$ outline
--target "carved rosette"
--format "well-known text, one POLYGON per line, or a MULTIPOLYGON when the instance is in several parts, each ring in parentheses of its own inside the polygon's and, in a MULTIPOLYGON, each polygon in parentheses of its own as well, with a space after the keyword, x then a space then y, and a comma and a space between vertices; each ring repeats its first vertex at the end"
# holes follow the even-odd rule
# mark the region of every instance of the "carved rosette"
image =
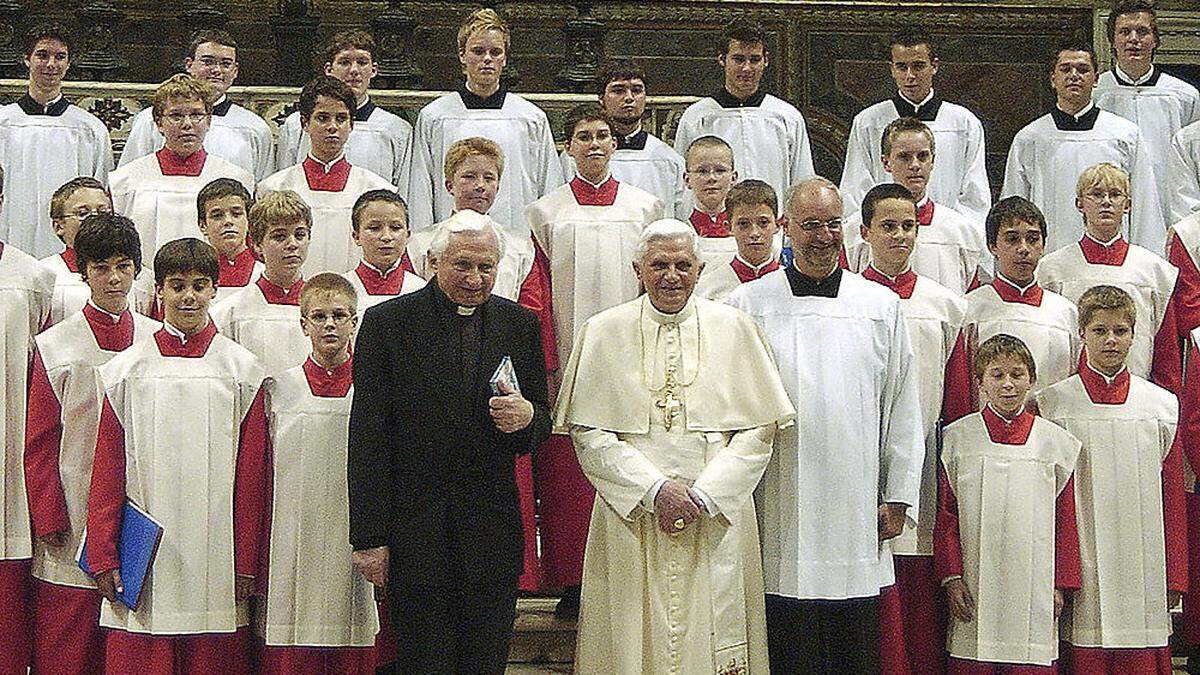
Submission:
POLYGON ((579 15, 562 26, 567 48, 566 59, 563 66, 556 75, 556 84, 570 91, 584 93, 593 91, 599 72, 599 67, 604 55, 604 38, 608 30, 604 23, 591 17, 591 3, 578 3, 579 15))
POLYGON ((389 0, 389 7, 372 19, 370 23, 380 51, 378 62, 378 85, 387 88, 417 89, 421 87, 423 74, 410 53, 415 22, 410 14, 402 8, 401 0, 389 0))
POLYGON ((277 59, 275 78, 278 83, 296 86, 303 84, 311 75, 314 38, 320 25, 320 18, 312 14, 312 0, 278 0, 275 13, 270 20, 275 39, 277 59))
POLYGON ((3 77, 12 78, 23 77, 26 73, 17 34, 17 27, 23 25, 24 9, 21 2, 17 0, 0 0, 0 73, 3 77))
POLYGON ((72 64, 86 76, 97 81, 116 81, 121 72, 127 68, 129 64, 117 47, 115 37, 118 33, 118 29, 124 20, 124 12, 114 7, 112 3, 101 0, 90 3, 78 10, 80 22, 86 31, 82 37, 82 56, 72 64))

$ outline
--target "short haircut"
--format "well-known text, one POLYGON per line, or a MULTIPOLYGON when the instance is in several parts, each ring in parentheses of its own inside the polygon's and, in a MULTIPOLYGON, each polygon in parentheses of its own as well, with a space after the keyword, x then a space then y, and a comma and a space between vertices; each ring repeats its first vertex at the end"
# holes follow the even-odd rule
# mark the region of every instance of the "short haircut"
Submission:
POLYGON ((898 135, 905 132, 918 132, 924 134, 929 141, 930 151, 936 154, 936 143, 935 138, 928 126, 920 120, 912 117, 900 117, 886 126, 881 137, 881 156, 887 156, 891 153, 893 144, 898 135))
POLYGON ((887 199, 901 199, 915 204, 915 200, 911 191, 904 186, 896 183, 886 183, 872 187, 864 196, 861 204, 862 222, 864 226, 870 227, 876 210, 879 203, 887 199))
POLYGON ((1038 225, 1044 242, 1047 236, 1047 225, 1043 214, 1039 208, 1030 201, 1022 197, 1013 195, 1000 200, 988 212, 985 223, 986 241, 989 246, 997 245, 999 231, 1002 226, 1022 222, 1038 225))
POLYGON ((730 169, 735 168, 733 152, 729 143, 722 138, 712 134, 700 136, 692 141, 684 152, 685 165, 693 150, 712 149, 723 149, 729 152, 730 156, 730 169))
POLYGON ((179 274, 198 273, 210 278, 214 286, 218 284, 219 272, 218 252, 209 244, 199 238, 188 237, 169 241, 160 248, 154 256, 154 272, 156 286, 162 286, 168 276, 179 274))
POLYGON ((103 183, 90 176, 80 176, 70 180, 55 190, 50 200, 49 211, 51 219, 63 218, 65 204, 75 192, 81 189, 95 189, 107 193, 107 189, 103 183))
POLYGON ((928 48, 930 60, 937 58, 936 47, 929 33, 920 29, 909 29, 893 34, 889 40, 887 47, 886 59, 891 62, 891 49, 896 46, 907 47, 915 47, 920 45, 924 45, 928 48))
POLYGON ((497 179, 503 175, 504 163, 503 151, 498 144, 490 139, 481 137, 468 137, 454 142, 447 151, 444 160, 444 177, 446 181, 452 181, 460 165, 468 158, 474 156, 480 156, 491 159, 495 162, 497 169, 497 179))
POLYGON ((646 85, 646 77, 643 69, 637 62, 627 59, 605 61, 601 69, 597 80, 598 88, 598 95, 602 96, 606 92, 607 85, 615 81, 632 80, 640 80, 646 85))
POLYGON ((1122 15, 1140 13, 1144 12, 1149 14, 1152 33, 1155 38, 1156 42, 1160 41, 1159 28, 1157 20, 1157 15, 1154 3, 1150 0, 1118 0, 1106 20, 1106 33, 1111 47, 1115 43, 1116 20, 1122 15))
POLYGON ((506 240, 499 225, 487 215, 478 213, 470 209, 466 209, 457 212, 438 225, 429 246, 428 252, 432 257, 440 259, 449 245, 451 237, 456 234, 468 234, 481 235, 490 231, 495 237, 497 242, 499 259, 503 259, 506 240))
POLYGON ((79 270, 86 277, 88 262, 102 262, 115 256, 122 255, 133 261, 136 268, 140 270, 143 261, 140 239, 136 226, 130 218, 117 214, 102 213, 91 215, 84 220, 76 236, 74 246, 79 270))
POLYGON ((353 116, 357 108, 357 98, 352 89, 342 81, 328 75, 320 75, 306 83, 301 91, 298 104, 298 108, 302 123, 306 123, 311 116, 317 104, 318 97, 323 96, 343 103, 346 107, 349 114, 353 116))
POLYGON ((835 184, 827 178, 818 175, 801 181, 790 187, 785 194, 785 199, 783 203, 784 211, 790 218, 793 213, 792 207, 804 191, 830 190, 841 199, 840 192, 835 184))
POLYGON ((1000 357, 1012 357, 1023 361, 1029 373, 1031 382, 1036 380, 1036 364, 1030 351, 1024 342, 1020 339, 1011 335, 1002 333, 990 337, 981 344, 976 352, 973 365, 974 375, 977 380, 981 380, 989 365, 1000 357))
POLYGON ((457 34, 458 51, 461 53, 465 51, 467 43, 471 37, 478 33, 493 30, 500 32, 503 39, 505 52, 509 52, 510 42, 510 33, 507 25, 495 10, 487 8, 474 11, 461 25, 457 34))
POLYGON ((768 184, 758 179, 748 179, 739 182, 731 187, 725 198, 726 212, 732 216, 735 208, 762 205, 770 208, 774 216, 778 218, 778 204, 776 191, 768 184))
POLYGON ((357 293, 351 283, 343 276, 330 272, 322 272, 305 281, 299 300, 301 314, 307 314, 310 305, 318 296, 327 297, 343 297, 348 301, 351 312, 357 312, 357 293))
POLYGON ((764 55, 767 51, 766 46, 767 33, 761 22, 743 17, 739 17, 726 24, 722 32, 719 55, 727 55, 733 41, 737 41, 744 44, 762 44, 764 55))
POLYGON ((35 25, 25 34, 23 42, 23 53, 26 57, 30 56, 39 41, 49 39, 57 40, 67 47, 68 57, 73 56, 75 45, 72 33, 63 24, 56 22, 43 22, 35 25))
POLYGON ((1122 190, 1126 196, 1130 195, 1131 187, 1129 174, 1124 170, 1108 162, 1103 162, 1087 168, 1079 176, 1076 186, 1076 196, 1081 197, 1089 190, 1095 187, 1118 188, 1122 190))
POLYGON ((250 237, 255 244, 261 246, 268 230, 273 225, 303 222, 311 228, 312 224, 312 215, 310 207, 296 192, 289 190, 267 192, 258 199, 250 210, 248 216, 250 237))
POLYGON ((239 181, 229 178, 217 178, 207 184, 199 191, 196 201, 198 220, 203 223, 206 219, 206 208, 208 201, 233 196, 241 197, 245 208, 248 212, 252 208, 254 201, 246 187, 239 181))
POLYGON ((395 191, 384 189, 375 189, 366 192, 359 196, 352 207, 352 230, 358 233, 363 210, 372 203, 381 202, 397 205, 405 212, 405 229, 409 229, 408 218, 408 206, 404 199, 395 191))
POLYGON ((613 122, 607 112, 597 103, 592 102, 579 105, 569 111, 566 115, 564 121, 564 133, 568 141, 572 138, 576 127, 582 122, 603 121, 612 132, 613 122))
POLYGON ((653 222, 645 227, 641 233, 635 251, 633 260, 640 264, 652 243, 656 241, 680 239, 684 239, 694 256, 699 257, 700 245, 700 238, 693 226, 673 218, 665 218, 653 222))
POLYGON ((1089 44, 1085 42, 1073 40, 1069 40, 1061 43, 1057 49, 1053 52, 1054 55, 1051 61, 1051 72, 1055 71, 1060 55, 1064 52, 1086 52, 1089 56, 1093 71, 1097 71, 1098 66, 1096 56, 1093 47, 1089 44))
POLYGON ((1136 327, 1136 308, 1133 300, 1127 292, 1117 287, 1109 285, 1099 285, 1091 288, 1084 293, 1078 301, 1079 328, 1082 332, 1092 320, 1097 312, 1106 310, 1121 312, 1132 327, 1136 327))
POLYGON ((331 64, 338 54, 349 49, 355 49, 368 52, 374 62, 377 52, 377 44, 372 34, 365 30, 359 29, 351 29, 338 32, 331 37, 325 45, 324 52, 324 61, 331 64))
POLYGON ((179 100, 186 101, 198 101, 203 104, 206 112, 211 114, 215 97, 215 91, 208 83, 185 73, 172 76, 157 87, 154 93, 152 101, 152 115, 155 122, 160 121, 167 107, 171 102, 179 100))
POLYGON ((236 50, 238 45, 230 33, 224 30, 216 29, 204 29, 198 31, 194 34, 190 43, 187 49, 187 57, 194 59, 199 46, 207 43, 211 43, 232 48, 236 50))

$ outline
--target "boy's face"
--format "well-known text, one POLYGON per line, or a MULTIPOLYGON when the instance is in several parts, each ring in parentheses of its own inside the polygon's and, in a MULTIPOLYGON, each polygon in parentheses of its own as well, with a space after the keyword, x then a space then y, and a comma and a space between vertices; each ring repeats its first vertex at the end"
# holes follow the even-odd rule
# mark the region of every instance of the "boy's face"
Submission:
POLYGON ((733 159, 731 150, 724 147, 696 147, 687 152, 684 180, 687 187, 692 190, 697 201, 709 208, 720 206, 723 202, 732 185, 737 179, 737 174, 733 167, 733 159))
POLYGON ((1089 52, 1081 51, 1064 50, 1059 53, 1053 70, 1050 75, 1050 82, 1060 102, 1083 106, 1090 99, 1098 76, 1093 66, 1089 52))
POLYGON ((1033 281, 1037 265, 1044 251, 1044 240, 1039 225, 1022 221, 1010 221, 1001 224, 998 229, 996 245, 989 245, 989 250, 996 258, 998 272, 1011 281, 1023 286, 1033 281))
POLYGON ((325 96, 318 95, 313 111, 308 119, 303 121, 303 127, 310 137, 314 156, 332 159, 341 153, 352 128, 352 111, 348 110, 343 101, 325 96))
POLYGON ((599 176, 607 172, 608 162, 616 148, 616 140, 608 123, 602 120, 585 120, 576 124, 572 136, 567 140, 566 151, 574 160, 580 173, 599 176))
POLYGON ((506 65, 506 52, 504 36, 499 30, 492 29, 476 32, 468 38, 464 47, 459 53, 459 59, 468 82, 479 88, 489 89, 498 85, 501 74, 506 65))
POLYGON ((303 221, 268 225, 261 244, 256 245, 263 259, 265 270, 272 278, 282 279, 287 278, 300 278, 301 268, 306 258, 310 242, 310 226, 303 221))
POLYGON ((1120 66, 1127 73, 1145 68, 1152 63, 1154 52, 1158 46, 1158 40, 1153 31, 1153 19, 1148 11, 1124 13, 1117 17, 1115 22, 1112 48, 1120 66))
POLYGON ((1131 204, 1129 197, 1125 190, 1115 185, 1111 186, 1095 185, 1076 198, 1076 207, 1083 216, 1085 229, 1094 238, 1102 242, 1111 241, 1120 231, 1124 216, 1130 212, 1131 204))
POLYGON ((211 115, 206 109, 204 102, 196 99, 173 99, 168 102, 161 116, 156 122, 158 129, 164 137, 166 147, 180 157, 187 157, 201 149, 211 121, 211 115))
POLYGON ((184 63, 186 71, 195 78, 205 81, 216 90, 219 95, 224 95, 238 76, 238 67, 236 51, 234 47, 219 44, 215 42, 206 42, 197 46, 194 56, 185 58, 184 63))
POLYGON ((119 254, 102 261, 89 261, 84 271, 84 279, 90 289, 92 302, 101 309, 112 314, 121 314, 128 307, 128 295, 138 271, 133 260, 125 255, 119 254))
POLYGON ((882 158, 885 171, 892 175, 894 181, 905 186, 918 200, 924 197, 930 175, 934 165, 934 153, 931 148, 929 138, 921 131, 903 131, 894 136, 890 153, 882 158))
POLYGON ((215 282, 212 278, 199 271, 189 271, 168 275, 156 289, 157 295, 164 312, 164 319, 186 335, 195 335, 208 324, 208 308, 216 292, 215 282))
POLYGON ((761 265, 771 257, 773 240, 778 228, 777 221, 773 207, 765 204, 738 205, 729 212, 729 226, 738 248, 738 253, 745 261, 755 265, 761 265))
POLYGON ((354 301, 342 293, 317 293, 305 303, 306 307, 301 317, 301 326, 304 333, 311 340, 313 352, 329 358, 346 352, 357 325, 357 316, 353 308, 354 301))
POLYGON ((893 275, 907 268, 909 259, 917 241, 919 226, 917 221, 915 204, 908 199, 890 198, 878 202, 869 225, 864 224, 861 229, 861 234, 870 247, 872 260, 877 268, 886 273, 893 275))
POLYGON ((228 259, 232 259, 246 248, 246 239, 248 228, 248 215, 243 198, 235 194, 208 200, 205 205, 204 219, 199 222, 202 231, 209 243, 221 254, 228 259))
POLYGON ((765 46, 760 42, 743 42, 731 39, 726 53, 719 56, 718 61, 724 71, 725 87, 730 94, 740 99, 746 99, 758 91, 762 77, 769 63, 765 46))
POLYGON ((980 389, 988 403, 1004 416, 1010 418, 1014 417, 1023 409, 1028 392, 1034 382, 1024 361, 1014 355, 1000 355, 986 365, 980 384, 980 389))
POLYGON ((326 63, 324 69, 325 74, 341 81, 348 85, 354 93, 357 101, 362 102, 366 96, 372 79, 378 72, 378 66, 374 61, 370 52, 360 49, 353 48, 340 51, 334 57, 332 61, 326 63))
POLYGON ((645 109, 646 101, 646 92, 644 82, 640 79, 625 79, 610 81, 605 87, 604 93, 600 97, 600 103, 611 118, 621 124, 633 124, 641 120, 645 109))
POLYGON ((94 188, 78 188, 64 201, 62 214, 52 220, 55 233, 64 243, 69 248, 73 248, 76 236, 83 220, 92 215, 112 212, 111 200, 105 191, 94 188))
POLYGON ((492 158, 479 155, 471 155, 464 159, 455 170, 452 180, 447 182, 445 186, 448 192, 454 197, 456 210, 470 209, 482 214, 487 214, 495 200, 499 185, 500 175, 496 162, 492 158))
POLYGON ((29 70, 31 82, 40 89, 52 89, 58 87, 61 83, 70 66, 70 56, 67 46, 59 40, 52 38, 44 38, 35 43, 30 53, 25 56, 24 63, 29 70))
POLYGON ((352 238, 363 250, 363 259, 369 264, 380 270, 389 270, 404 252, 409 235, 406 210, 398 204, 382 201, 368 203, 362 210, 358 229, 352 233, 352 238))
POLYGON ((1126 314, 1117 310, 1099 310, 1094 313, 1088 323, 1082 330, 1082 337, 1089 363, 1098 370, 1110 376, 1115 375, 1125 364, 1134 336, 1134 328, 1126 314))
POLYGON ((934 77, 938 71, 939 63, 937 59, 931 58, 929 46, 924 43, 910 46, 896 45, 891 46, 890 71, 898 90, 911 102, 922 102, 931 91, 934 77))

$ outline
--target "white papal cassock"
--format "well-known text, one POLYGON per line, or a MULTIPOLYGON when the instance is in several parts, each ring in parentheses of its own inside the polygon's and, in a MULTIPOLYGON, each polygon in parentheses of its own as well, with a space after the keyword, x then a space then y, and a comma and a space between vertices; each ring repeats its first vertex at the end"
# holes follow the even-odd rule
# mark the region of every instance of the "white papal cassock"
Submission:
POLYGON ((727 302, 751 315, 765 334, 779 366, 783 382, 797 410, 797 426, 782 430, 776 437, 774 455, 755 496, 762 526, 765 592, 801 599, 842 599, 875 596, 894 580, 890 546, 878 541, 877 512, 880 502, 908 504, 908 518, 919 519, 919 495, 925 444, 919 412, 918 376, 898 297, 889 290, 850 272, 834 271, 840 278, 835 297, 794 294, 788 269, 739 286, 727 302))
POLYGON ((256 356, 269 378, 303 363, 311 349, 311 342, 301 329, 299 300, 304 283, 301 279, 286 290, 260 276, 255 283, 241 289, 211 309, 211 317, 222 335, 238 343, 256 356))
POLYGON ((596 488, 584 565, 577 673, 708 672, 767 673, 765 619, 757 525, 752 494, 770 458, 773 431, 792 422, 795 415, 761 333, 749 317, 727 306, 694 298, 677 314, 663 314, 644 296, 596 315, 585 324, 566 369, 555 415, 556 431, 571 433, 582 469, 596 488), (681 480, 702 495, 706 508, 698 521, 676 535, 660 531, 653 512, 655 488, 665 479, 681 480))
MULTIPOLYGON (((224 95, 214 103, 210 125, 204 139, 204 148, 212 155, 223 158, 253 175, 255 180, 261 180, 275 172, 274 137, 266 122, 257 114, 231 101, 224 95)), ((164 146, 165 139, 157 129, 154 121, 152 108, 147 108, 135 115, 130 132, 121 154, 118 166, 124 166, 135 160, 158 151, 164 146)))
POLYGON ((307 277, 323 272, 343 273, 353 269, 359 261, 359 249, 352 239, 352 212, 354 204, 364 192, 379 189, 395 192, 396 188, 385 179, 366 169, 350 164, 342 155, 326 165, 309 155, 303 162, 277 172, 260 183, 258 192, 259 196, 269 191, 290 190, 296 192, 311 209, 313 221, 308 254, 302 269, 307 277))
POLYGON ((184 159, 164 148, 156 153, 142 157, 116 170, 111 175, 109 185, 115 212, 130 218, 137 228, 141 241, 144 265, 151 266, 156 252, 164 243, 183 237, 204 238, 198 223, 196 198, 202 188, 216 178, 231 178, 243 184, 253 194, 255 184, 253 175, 222 158, 209 155, 203 148, 184 159))
POLYGON ((1169 189, 1170 216, 1169 221, 1175 223, 1200 209, 1200 122, 1195 122, 1182 129, 1173 137, 1169 153, 1167 182, 1169 189))
POLYGON ((931 90, 929 100, 915 107, 899 94, 864 109, 854 117, 847 145, 845 165, 839 187, 846 215, 860 211, 862 197, 875 185, 894 181, 883 168, 881 142, 885 127, 901 116, 915 117, 926 124, 934 136, 936 160, 927 186, 927 195, 937 202, 966 216, 982 234, 986 214, 991 206, 991 193, 986 172, 984 130, 976 115, 963 106, 944 101, 931 90))
POLYGON ((1127 234, 1130 241, 1156 252, 1165 250, 1166 227, 1150 151, 1137 126, 1132 122, 1090 104, 1080 115, 1072 116, 1056 108, 1023 128, 1015 136, 1010 148, 1001 196, 1023 196, 1038 206, 1047 220, 1048 233, 1045 249, 1048 253, 1073 243, 1084 233, 1082 217, 1075 206, 1076 184, 1080 174, 1086 169, 1101 162, 1109 162, 1130 174, 1132 207, 1127 234))
POLYGON ((444 161, 446 152, 456 141, 470 137, 483 137, 498 143, 504 156, 504 170, 490 214, 515 236, 525 237, 525 208, 562 184, 564 180, 549 122, 544 112, 518 95, 507 92, 502 88, 485 100, 461 88, 429 103, 419 113, 414 133, 413 164, 408 192, 410 225, 414 231, 427 229, 449 217, 454 209, 453 197, 445 190, 444 161))
MULTIPOLYGON (((664 206, 664 215, 686 221, 691 211, 691 196, 683 181, 685 159, 670 146, 655 136, 640 129, 630 136, 617 136, 617 149, 610 159, 609 168, 614 178, 624 183, 638 187, 655 196, 664 206)), ((578 172, 575 162, 564 150, 560 156, 564 176, 574 176, 578 172)))
MULTIPOLYGON (((369 99, 355 110, 353 127, 343 150, 348 161, 377 175, 397 186, 402 197, 407 192, 410 179, 409 171, 412 163, 413 126, 400 116, 378 107, 369 99)), ((300 115, 298 111, 291 113, 280 127, 277 144, 276 165, 280 170, 302 162, 311 153, 311 140, 300 124, 300 115)))
POLYGON ((114 162, 109 131, 102 121, 61 97, 44 107, 26 94, 16 102, 0 107, 0 165, 4 173, 4 194, 8 196, 0 207, 0 241, 5 241, 39 258, 60 250, 63 245, 54 232, 49 213, 49 204, 54 191, 73 178, 89 175, 105 183, 114 162))

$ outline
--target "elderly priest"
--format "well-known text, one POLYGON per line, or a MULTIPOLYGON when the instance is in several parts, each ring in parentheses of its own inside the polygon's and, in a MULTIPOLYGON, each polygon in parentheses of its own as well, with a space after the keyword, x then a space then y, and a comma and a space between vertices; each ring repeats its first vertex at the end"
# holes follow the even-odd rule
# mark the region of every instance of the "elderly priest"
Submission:
POLYGON ((653 222, 641 234, 633 266, 647 294, 593 316, 583 327, 571 353, 555 413, 556 430, 570 433, 584 473, 596 488, 585 557, 576 669, 577 673, 708 672, 767 672, 765 621, 757 523, 752 495, 769 461, 775 429, 792 423, 794 412, 762 335, 749 317, 730 307, 690 296, 702 266, 697 257, 698 240, 691 226, 670 219, 653 222))

